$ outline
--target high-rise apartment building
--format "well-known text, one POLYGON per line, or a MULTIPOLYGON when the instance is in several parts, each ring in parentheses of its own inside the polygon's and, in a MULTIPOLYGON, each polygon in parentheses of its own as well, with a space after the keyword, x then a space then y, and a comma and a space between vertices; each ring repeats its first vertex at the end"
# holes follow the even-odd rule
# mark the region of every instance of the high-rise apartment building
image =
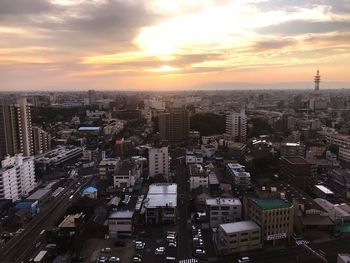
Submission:
POLYGON ((165 177, 166 178, 168 178, 169 172, 169 164, 170 160, 169 158, 168 147, 163 147, 161 148, 153 148, 149 149, 149 177, 153 177, 157 175, 161 175, 165 177))
POLYGON ((44 153, 51 149, 51 138, 50 134, 38 127, 33 127, 33 134, 34 150, 34 154, 36 155, 44 153))
POLYGON ((89 106, 92 106, 96 101, 96 91, 94 90, 88 90, 88 100, 89 106))
POLYGON ((28 105, 25 97, 19 99, 17 104, 7 104, 3 99, 0 103, 0 158, 2 159, 8 155, 13 155, 17 153, 22 153, 26 156, 33 155, 34 151, 31 116, 30 105, 28 105))
POLYGON ((159 117, 159 125, 160 139, 162 142, 175 143, 180 143, 188 140, 190 125, 189 114, 187 110, 183 108, 180 109, 171 109, 165 112, 159 114, 158 119, 159 117))
POLYGON ((18 154, 12 157, 7 156, 1 163, 2 167, 0 170, 0 199, 10 199, 14 201, 19 200, 22 196, 26 196, 29 192, 33 190, 35 186, 35 178, 34 157, 25 157, 21 154, 18 154))
POLYGON ((243 108, 239 113, 235 112, 233 112, 226 116, 226 135, 228 139, 236 142, 245 142, 247 137, 247 117, 243 108))

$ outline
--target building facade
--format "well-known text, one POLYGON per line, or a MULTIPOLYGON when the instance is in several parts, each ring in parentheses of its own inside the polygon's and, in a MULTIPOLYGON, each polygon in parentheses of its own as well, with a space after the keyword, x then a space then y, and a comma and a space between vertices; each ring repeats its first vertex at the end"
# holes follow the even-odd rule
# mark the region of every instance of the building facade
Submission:
POLYGON ((18 153, 22 153, 26 156, 30 156, 34 154, 34 150, 32 130, 32 125, 30 105, 28 105, 25 97, 21 97, 23 98, 18 99, 17 104, 9 104, 3 100, 0 101, 0 158, 2 159, 8 155, 13 155, 18 153))
POLYGON ((238 222, 223 224, 219 225, 218 232, 217 236, 214 239, 218 255, 228 255, 230 254, 244 252, 252 250, 259 249, 262 247, 261 235, 261 231, 259 226, 255 222, 251 221, 242 221, 238 222))
POLYGON ((182 143, 188 140, 190 124, 189 114, 187 110, 183 108, 177 109, 171 109, 158 115, 159 121, 159 125, 160 141, 165 143, 176 144, 182 143))
POLYGON ((163 177, 167 179, 169 175, 169 166, 170 160, 169 158, 168 147, 163 147, 161 148, 153 148, 149 149, 148 155, 149 159, 149 175, 150 177, 154 177, 158 175, 162 175, 163 177))
POLYGON ((292 204, 285 200, 273 198, 249 198, 247 204, 248 219, 253 221, 261 227, 261 232, 263 241, 273 241, 274 244, 278 240, 289 239, 293 233, 294 213, 294 208, 292 204))
POLYGON ((50 134, 49 134, 40 128, 38 127, 33 127, 33 136, 34 154, 36 155, 44 153, 51 149, 51 138, 50 134))
POLYGON ((247 117, 243 108, 240 113, 233 112, 226 116, 226 136, 231 140, 235 142, 245 142, 247 138, 247 117))
POLYGON ((209 218, 211 228, 217 227, 221 224, 234 222, 242 220, 242 205, 241 201, 237 198, 211 198, 206 200, 206 202, 209 218))
POLYGON ((14 201, 18 200, 22 197, 26 196, 31 191, 35 188, 35 174, 34 161, 33 157, 24 157, 21 153, 12 157, 8 157, 2 161, 2 167, 0 170, 0 199, 11 199, 14 201))
POLYGON ((307 189, 312 189, 313 185, 313 178, 316 172, 316 166, 306 160, 302 157, 298 156, 281 157, 279 163, 280 167, 280 173, 283 178, 289 182, 299 187, 304 190, 307 189))
POLYGON ((250 173, 245 171, 245 167, 237 163, 228 163, 226 166, 226 170, 228 175, 233 179, 233 182, 235 186, 244 187, 249 187, 251 184, 251 177, 250 173))
POLYGON ((176 224, 177 206, 177 184, 158 183, 160 184, 151 184, 149 187, 149 191, 144 201, 145 215, 146 224, 157 224, 161 223, 168 224, 176 224))

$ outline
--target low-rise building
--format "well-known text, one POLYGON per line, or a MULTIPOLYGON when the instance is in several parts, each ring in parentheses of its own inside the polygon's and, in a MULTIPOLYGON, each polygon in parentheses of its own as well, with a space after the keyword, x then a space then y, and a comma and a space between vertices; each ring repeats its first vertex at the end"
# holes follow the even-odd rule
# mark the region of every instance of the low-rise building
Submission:
POLYGON ((144 201, 145 214, 146 224, 153 224, 166 223, 175 224, 176 220, 177 196, 177 184, 158 183, 160 184, 150 184, 149 189, 147 196, 144 201))
POLYGON ((113 175, 116 171, 120 163, 120 158, 106 158, 102 160, 101 160, 99 164, 99 173, 100 179, 108 179, 108 177, 113 175))
POLYGON ((110 237, 129 236, 131 236, 133 232, 134 226, 134 211, 130 210, 119 210, 111 213, 108 218, 108 223, 109 233, 110 237))
POLYGON ((211 198, 206 200, 206 204, 207 206, 210 224, 210 227, 214 228, 219 226, 221 224, 234 222, 242 220, 242 205, 241 201, 237 198, 211 198))
POLYGON ((192 190, 197 188, 200 187, 208 188, 208 174, 204 167, 200 164, 191 164, 188 166, 190 185, 190 189, 192 190))
POLYGON ((97 199, 97 196, 98 192, 96 188, 91 186, 86 188, 85 188, 82 193, 82 197, 87 197, 91 199, 97 199))
POLYGON ((307 189, 312 189, 313 183, 313 178, 316 172, 316 167, 311 163, 307 161, 302 157, 298 156, 291 156, 287 157, 280 157, 280 173, 283 178, 290 183, 295 185, 304 190, 307 189))
POLYGON ((228 174, 233 180, 234 185, 237 186, 242 187, 246 187, 250 186, 251 182, 251 178, 250 173, 245 171, 245 167, 237 163, 229 163, 226 165, 226 169, 228 174))
POLYGON ((113 176, 113 186, 116 188, 121 188, 134 186, 135 183, 138 178, 140 178, 141 172, 140 165, 137 164, 130 161, 124 161, 120 166, 113 176))
POLYGON ((55 148, 43 154, 39 155, 35 157, 35 164, 38 165, 45 170, 49 167, 52 167, 57 166, 82 155, 83 149, 80 147, 59 145, 55 148))
POLYGON ((186 151, 185 162, 186 160, 186 165, 193 164, 203 164, 203 156, 201 152, 197 151, 186 151))
POLYGON ((161 148, 153 148, 149 149, 149 175, 150 177, 154 177, 160 175, 167 179, 169 175, 170 169, 170 159, 168 151, 168 147, 163 147, 161 148))
POLYGON ((273 241, 273 244, 275 244, 276 240, 285 239, 290 239, 293 232, 294 212, 294 208, 292 204, 285 200, 274 198, 249 198, 247 205, 248 218, 256 223, 261 227, 262 239, 265 241, 273 241))
POLYGON ((219 225, 218 232, 214 240, 216 248, 218 255, 228 255, 230 254, 244 252, 261 248, 262 247, 261 232, 260 228, 255 222, 251 221, 242 221, 238 222, 223 224, 219 225))
POLYGON ((314 189, 314 193, 317 197, 325 199, 332 202, 333 201, 335 196, 334 192, 329 189, 325 186, 321 185, 315 185, 314 189))

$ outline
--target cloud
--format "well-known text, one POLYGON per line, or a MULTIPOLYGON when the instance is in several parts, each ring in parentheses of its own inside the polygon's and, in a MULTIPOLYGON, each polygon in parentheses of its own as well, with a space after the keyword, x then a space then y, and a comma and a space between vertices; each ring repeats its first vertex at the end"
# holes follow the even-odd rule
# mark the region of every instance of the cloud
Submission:
POLYGON ((53 5, 48 2, 49 1, 41 0, 1 0, 0 3, 0 19, 4 16, 18 15, 31 14, 37 14, 47 12, 53 9, 53 5))
POLYGON ((317 22, 301 20, 296 20, 294 21, 290 21, 283 23, 269 26, 261 28, 255 31, 261 34, 269 34, 273 35, 277 34, 280 35, 294 35, 314 33, 324 33, 337 31, 340 32, 344 31, 346 32, 350 31, 350 21, 337 21, 317 22))

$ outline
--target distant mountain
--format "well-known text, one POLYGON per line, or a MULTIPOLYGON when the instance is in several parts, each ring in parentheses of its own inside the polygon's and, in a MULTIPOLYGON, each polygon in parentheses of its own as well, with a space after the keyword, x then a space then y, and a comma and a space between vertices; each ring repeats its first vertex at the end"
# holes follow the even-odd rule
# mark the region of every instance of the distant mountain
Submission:
MULTIPOLYGON (((256 83, 251 83, 229 82, 214 82, 211 83, 189 87, 189 89, 196 90, 247 90, 251 89, 253 90, 257 89, 261 90, 266 89, 308 89, 312 90, 314 86, 314 82, 293 82, 271 83, 262 83, 264 84, 256 83)), ((350 88, 350 83, 344 82, 321 82, 320 89, 346 89, 350 88)))

